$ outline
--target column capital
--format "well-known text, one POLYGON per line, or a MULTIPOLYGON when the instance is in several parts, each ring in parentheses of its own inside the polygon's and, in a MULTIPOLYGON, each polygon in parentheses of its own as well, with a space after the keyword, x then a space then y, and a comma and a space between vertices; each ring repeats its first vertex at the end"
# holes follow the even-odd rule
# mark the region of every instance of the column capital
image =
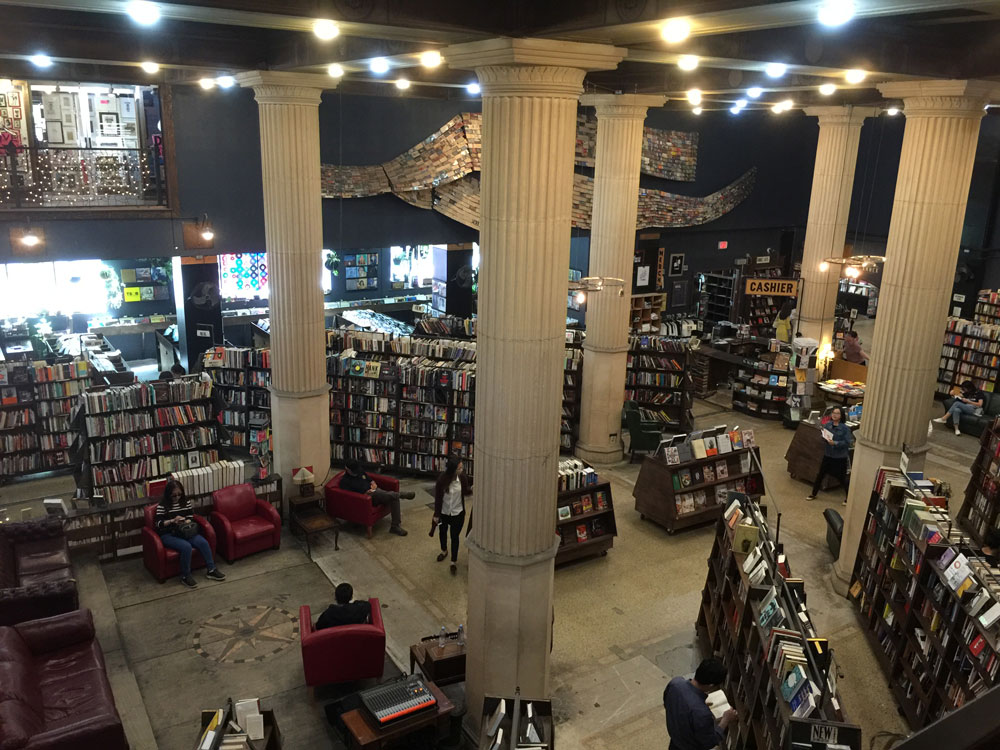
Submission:
POLYGON ((542 96, 558 98, 577 98, 581 92, 583 77, 587 71, 615 69, 627 50, 607 45, 528 38, 508 38, 504 37, 449 46, 443 52, 451 69, 475 69, 485 97, 496 96, 542 96))
POLYGON ((255 93, 255 99, 260 104, 290 104, 319 106, 322 91, 335 89, 339 81, 329 76, 279 71, 254 70, 238 73, 235 77, 238 84, 244 88, 252 88, 255 93))
POLYGON ((827 125, 841 125, 861 127, 865 119, 878 115, 875 107, 858 107, 847 105, 845 106, 822 106, 808 107, 803 110, 806 115, 812 117, 817 117, 820 127, 827 125))
POLYGON ((993 99, 1000 98, 1000 82, 971 80, 922 80, 918 81, 898 81, 876 84, 883 97, 904 100, 903 112, 908 117, 915 116, 969 118, 982 118, 985 105, 993 99))
POLYGON ((595 107, 598 119, 645 119, 649 107, 662 107, 666 100, 666 96, 656 95, 614 94, 586 94, 579 99, 582 105, 595 107))

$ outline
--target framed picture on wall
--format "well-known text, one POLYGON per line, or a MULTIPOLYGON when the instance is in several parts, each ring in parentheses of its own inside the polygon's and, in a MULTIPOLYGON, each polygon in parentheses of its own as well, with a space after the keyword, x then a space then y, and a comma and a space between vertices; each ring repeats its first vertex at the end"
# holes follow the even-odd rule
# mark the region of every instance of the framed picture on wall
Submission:
POLYGON ((6 107, 7 105, 7 98, 5 94, 1 93, 0 94, 0 107, 6 107))
POLYGON ((46 140, 51 144, 60 144, 64 143, 64 138, 62 122, 58 120, 51 120, 46 122, 46 140))
POLYGON ((7 94, 7 104, 12 107, 18 107, 22 106, 20 92, 18 91, 9 91, 7 94))
POLYGON ((134 119, 136 111, 135 99, 130 97, 124 97, 119 100, 120 110, 124 119, 134 119))
POLYGON ((100 130, 101 135, 108 136, 118 136, 120 132, 118 113, 108 112, 103 112, 99 114, 100 130))
POLYGON ((688 307, 688 298, 689 284, 688 280, 671 281, 671 288, 668 296, 669 304, 669 308, 673 310, 682 309, 688 307))
POLYGON ((684 260, 684 253, 672 254, 669 257, 669 262, 668 275, 671 277, 679 276, 683 274, 684 260))

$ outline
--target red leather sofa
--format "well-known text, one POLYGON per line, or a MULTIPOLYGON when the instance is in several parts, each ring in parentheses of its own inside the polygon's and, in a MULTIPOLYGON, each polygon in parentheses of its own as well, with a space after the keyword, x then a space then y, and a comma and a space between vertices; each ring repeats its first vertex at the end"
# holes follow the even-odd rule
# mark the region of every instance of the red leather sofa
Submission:
POLYGON ((371 610, 371 620, 370 624, 346 625, 314 630, 309 606, 301 606, 299 616, 300 640, 306 685, 311 687, 353 681, 368 678, 380 678, 383 674, 385 658, 385 633, 378 599, 372 597, 369 601, 371 610))
MULTIPOLYGON (((332 517, 359 524, 366 528, 368 538, 372 537, 372 527, 382 518, 390 514, 390 509, 384 505, 374 505, 369 495, 344 490, 339 487, 340 479, 344 476, 344 472, 339 472, 324 487, 327 514, 332 517)), ((399 483, 397 479, 370 473, 368 475, 380 489, 388 491, 399 491, 399 483)))
POLYGON ((22 750, 128 750, 128 745, 106 673, 102 651, 96 639, 90 610, 77 611, 0 628, 0 747, 22 750))
POLYGON ((71 568, 66 538, 60 518, 49 517, 43 520, 0 524, 0 625, 10 625, 27 620, 34 620, 78 609, 77 585, 71 568))
POLYGON ((279 549, 281 536, 281 518, 271 504, 258 498, 250 484, 245 483, 224 488, 213 492, 213 510, 210 515, 210 521, 216 532, 220 554, 229 562, 269 548, 279 549))
MULTIPOLYGON (((141 531, 144 564, 161 584, 165 579, 180 576, 180 556, 178 552, 164 546, 154 526, 155 511, 159 503, 154 503, 144 507, 144 516, 145 524, 141 531)), ((201 533, 206 539, 214 555, 217 545, 216 534, 211 525, 201 516, 195 514, 194 518, 201 528, 201 533)), ((193 549, 191 565, 192 570, 205 567, 206 563, 197 549, 193 549)))

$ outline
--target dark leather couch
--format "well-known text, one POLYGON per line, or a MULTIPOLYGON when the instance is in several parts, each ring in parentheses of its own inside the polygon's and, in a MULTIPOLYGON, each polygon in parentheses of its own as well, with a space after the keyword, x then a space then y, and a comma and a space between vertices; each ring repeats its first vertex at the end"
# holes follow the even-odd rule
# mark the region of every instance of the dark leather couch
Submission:
POLYGON ((77 585, 71 568, 67 544, 61 519, 50 517, 43 520, 0 524, 0 625, 9 625, 28 620, 33 620, 78 609, 77 585))
MULTIPOLYGON (((982 435, 985 430, 1000 414, 1000 393, 986 393, 983 405, 983 413, 980 417, 972 414, 962 414, 959 423, 959 427, 962 432, 978 437, 982 435)), ((954 398, 948 397, 944 402, 945 411, 955 402, 954 398)))
POLYGON ((128 750, 128 745, 106 673, 102 651, 96 639, 90 610, 78 610, 52 617, 24 622, 11 627, 0 627, 0 750, 128 750))

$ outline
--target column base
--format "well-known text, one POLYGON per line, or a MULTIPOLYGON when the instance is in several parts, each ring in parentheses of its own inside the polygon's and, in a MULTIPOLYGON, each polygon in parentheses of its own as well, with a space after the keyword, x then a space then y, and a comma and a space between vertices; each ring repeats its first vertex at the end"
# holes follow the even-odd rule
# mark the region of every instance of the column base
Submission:
POLYGON ((484 695, 513 696, 516 688, 526 698, 548 698, 548 671, 553 623, 552 604, 555 555, 560 541, 555 538, 551 548, 527 557, 515 557, 496 554, 483 549, 470 537, 466 542, 469 555, 466 714, 464 722, 467 731, 478 738, 484 695))
POLYGON ((321 482, 328 472, 330 465, 329 410, 329 386, 316 391, 304 393, 294 393, 271 389, 272 430, 275 437, 273 471, 282 476, 285 494, 293 490, 292 479, 294 468, 311 466, 317 482, 321 482))
POLYGON ((612 465, 622 462, 624 459, 623 449, 621 444, 610 446, 592 446, 577 442, 574 452, 576 457, 592 465, 612 465))

